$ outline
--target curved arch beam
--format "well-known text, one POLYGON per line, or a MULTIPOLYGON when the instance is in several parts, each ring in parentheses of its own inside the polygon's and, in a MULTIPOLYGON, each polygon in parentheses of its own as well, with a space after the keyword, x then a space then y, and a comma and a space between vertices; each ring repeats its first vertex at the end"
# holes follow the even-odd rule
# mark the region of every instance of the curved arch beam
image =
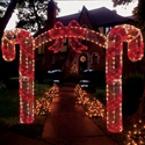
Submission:
MULTIPOLYGON (((72 41, 74 42, 70 45, 76 46, 73 48, 77 49, 76 48, 81 46, 83 49, 83 50, 87 49, 81 44, 77 45, 79 41, 78 40, 80 39, 89 41, 99 46, 99 47, 106 48, 106 37, 104 35, 89 29, 81 27, 74 21, 71 21, 68 26, 62 26, 64 25, 60 22, 57 22, 53 29, 49 30, 48 31, 43 33, 37 37, 35 39, 36 44, 36 48, 38 48, 47 43, 53 41, 55 41, 54 44, 54 49, 55 47, 57 51, 56 45, 55 44, 58 43, 59 44, 64 42, 62 41, 66 38, 68 38, 72 43, 72 41), (56 41, 57 39, 59 41, 57 42, 56 41), (75 41, 72 40, 76 39, 75 40, 75 41)), ((53 47, 50 48, 52 51, 53 47)), ((59 50, 58 48, 58 50, 57 53, 59 50)))

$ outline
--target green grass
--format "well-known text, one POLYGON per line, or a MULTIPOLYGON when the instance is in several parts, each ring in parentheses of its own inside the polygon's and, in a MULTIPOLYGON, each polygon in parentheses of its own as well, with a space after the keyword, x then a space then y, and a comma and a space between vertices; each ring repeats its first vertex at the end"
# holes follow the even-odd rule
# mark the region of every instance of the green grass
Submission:
POLYGON ((38 82, 35 86, 35 94, 36 98, 39 98, 43 96, 45 92, 49 90, 50 86, 47 84, 38 84, 38 82))
POLYGON ((0 122, 4 124, 16 124, 18 121, 18 117, 19 111, 18 113, 19 103, 18 90, 16 89, 9 89, 9 90, 5 88, 1 89, 0 90, 0 122))
POLYGON ((19 99, 18 94, 18 90, 16 89, 11 90, 10 88, 10 90, 6 89, 2 89, 1 91, 0 89, 0 117, 14 117, 15 115, 15 118, 18 114, 19 99))
MULTIPOLYGON (((3 123, 8 124, 14 124, 18 123, 19 117, 19 100, 18 89, 11 89, 5 88, 1 88, 0 91, 0 123, 5 124, 3 123)), ((50 87, 49 85, 43 84, 36 84, 35 87, 35 94, 36 98, 41 98, 39 97, 43 96, 44 92, 48 90, 50 87)))

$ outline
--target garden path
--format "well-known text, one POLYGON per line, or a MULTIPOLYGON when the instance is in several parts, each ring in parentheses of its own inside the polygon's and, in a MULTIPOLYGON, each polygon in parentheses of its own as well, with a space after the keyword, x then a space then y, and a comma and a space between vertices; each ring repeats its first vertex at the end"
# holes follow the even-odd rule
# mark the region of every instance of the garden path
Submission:
POLYGON ((63 86, 62 86, 60 90, 60 94, 59 96, 54 98, 51 107, 51 115, 46 119, 42 135, 43 139, 56 145, 116 145, 118 144, 111 139, 96 125, 94 121, 90 119, 86 116, 84 111, 82 107, 74 102, 76 102, 76 97, 74 94, 74 86, 71 84, 67 84, 63 86))

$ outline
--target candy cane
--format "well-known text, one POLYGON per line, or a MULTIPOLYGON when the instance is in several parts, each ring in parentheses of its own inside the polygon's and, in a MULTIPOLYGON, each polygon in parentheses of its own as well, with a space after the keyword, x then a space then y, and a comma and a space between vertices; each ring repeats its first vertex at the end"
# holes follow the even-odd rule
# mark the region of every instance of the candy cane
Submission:
POLYGON ((123 46, 123 42, 127 42, 128 44, 128 56, 131 61, 137 61, 142 59, 144 55, 144 45, 142 35, 139 29, 135 27, 130 25, 125 24, 123 25, 117 26, 115 27, 109 32, 108 37, 108 47, 106 53, 106 83, 107 92, 106 90, 107 104, 107 127, 108 131, 113 132, 115 133, 120 132, 123 130, 122 119, 122 66, 123 68, 122 62, 123 46))
POLYGON ((28 124, 33 122, 34 120, 34 66, 35 62, 34 55, 34 40, 32 36, 31 36, 29 32, 23 29, 17 29, 13 31, 6 31, 2 39, 2 48, 1 46, 2 52, 2 57, 7 61, 13 61, 15 58, 15 53, 16 53, 15 49, 15 45, 18 44, 20 45, 20 49, 19 72, 19 87, 20 105, 20 123, 26 123, 28 124))

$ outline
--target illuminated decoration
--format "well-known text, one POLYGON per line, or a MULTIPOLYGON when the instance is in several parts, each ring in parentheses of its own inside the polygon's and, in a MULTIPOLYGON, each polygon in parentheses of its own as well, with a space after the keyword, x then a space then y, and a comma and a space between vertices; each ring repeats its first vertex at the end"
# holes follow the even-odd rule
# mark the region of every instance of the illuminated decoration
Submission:
POLYGON ((87 58, 85 56, 81 56, 80 58, 80 62, 86 62, 87 58))
POLYGON ((128 145, 144 145, 145 143, 145 124, 141 121, 143 120, 139 120, 138 123, 134 124, 131 130, 128 131, 126 135, 126 139, 125 144, 128 145))
POLYGON ((122 123, 122 63, 123 43, 124 41, 128 43, 128 56, 130 60, 134 62, 142 59, 144 54, 143 43, 143 39, 140 30, 130 25, 121 25, 113 28, 108 34, 107 39, 104 35, 86 28, 81 28, 76 21, 71 21, 68 26, 63 26, 62 22, 57 22, 54 27, 54 28, 47 31, 35 38, 31 37, 30 33, 23 29, 17 29, 14 31, 9 31, 5 32, 2 41, 2 48, 1 46, 3 58, 7 61, 12 61, 15 57, 15 45, 18 44, 20 45, 20 53, 19 76, 19 83, 20 105, 20 123, 32 123, 34 120, 34 66, 35 62, 34 53, 35 48, 40 48, 44 45, 49 43, 53 43, 48 49, 56 53, 63 49, 63 42, 68 38, 69 45, 78 53, 80 53, 88 48, 82 44, 81 44, 80 40, 84 40, 89 41, 95 44, 99 47, 103 48, 107 48, 106 53, 106 89, 107 107, 106 111, 107 115, 106 119, 108 131, 116 133, 121 132, 123 128, 122 123))
POLYGON ((75 74, 76 73, 77 75, 78 71, 78 64, 77 63, 73 63, 71 67, 70 72, 71 74, 75 74))
POLYGON ((17 29, 13 31, 5 31, 2 40, 2 47, 1 47, 4 60, 9 61, 10 61, 14 60, 16 51, 15 50, 15 44, 19 44, 20 48, 20 52, 19 71, 19 85, 20 107, 20 123, 32 123, 34 120, 34 69, 35 61, 34 54, 34 50, 37 48, 41 48, 45 43, 56 41, 51 45, 54 47, 49 47, 49 49, 54 51, 55 53, 59 51, 61 49, 62 43, 64 38, 69 38, 72 43, 73 49, 77 49, 78 52, 84 49, 84 45, 83 45, 77 40, 73 41, 74 38, 79 39, 86 40, 96 44, 97 45, 104 48, 106 47, 106 37, 99 33, 88 29, 84 28, 78 26, 75 21, 74 21, 69 24, 69 26, 65 26, 61 27, 62 24, 59 22, 56 24, 54 28, 43 33, 34 39, 35 38, 31 37, 30 33, 23 29, 17 29), (76 44, 76 41, 78 41, 80 43, 79 44, 76 44), (78 45, 80 50, 78 50, 78 45), (57 42, 58 39, 59 42, 57 42), (82 46, 81 48, 79 47, 82 46))
POLYGON ((36 100, 35 112, 36 116, 40 116, 48 114, 50 111, 51 113, 51 104, 53 100, 53 98, 59 96, 59 87, 55 84, 46 92, 45 92, 43 97, 36 100))
POLYGON ((2 39, 2 48, 1 46, 2 52, 2 56, 5 61, 11 61, 15 59, 16 52, 15 47, 16 44, 19 44, 20 48, 19 73, 19 87, 20 105, 20 123, 26 123, 28 124, 33 122, 34 120, 34 66, 35 62, 34 53, 34 46, 35 46, 33 37, 31 36, 29 32, 23 29, 17 29, 14 31, 6 31, 2 39))
POLYGON ((125 24, 123 25, 117 26, 115 27, 109 32, 107 40, 108 41, 108 45, 106 53, 106 83, 107 111, 107 127, 108 131, 113 132, 115 133, 120 132, 123 130, 122 119, 122 66, 123 68, 122 62, 123 46, 123 42, 127 42, 128 44, 128 56, 130 60, 134 62, 142 59, 144 55, 144 48, 143 39, 141 33, 139 29, 135 27, 130 25, 125 24))
POLYGON ((68 37, 68 40, 69 44, 74 51, 78 53, 80 53, 85 50, 87 50, 87 47, 82 44, 81 43, 79 40, 80 39, 89 41, 93 43, 94 43, 100 47, 105 48, 106 48, 106 38, 104 35, 89 29, 80 27, 78 23, 74 20, 70 22, 68 26, 62 26, 64 25, 60 22, 57 22, 54 26, 54 28, 49 30, 48 31, 43 33, 37 37, 35 39, 36 44, 36 48, 40 48, 45 44, 49 42, 50 42, 54 43, 52 45, 48 47, 48 49, 54 51, 52 52, 56 53, 63 49, 63 43, 68 37))
POLYGON ((104 119, 105 119, 105 108, 102 103, 98 100, 97 100, 94 98, 90 98, 88 93, 79 86, 81 85, 77 85, 74 90, 75 94, 77 97, 77 101, 76 103, 80 105, 82 105, 83 109, 84 107, 85 113, 86 115, 91 118, 96 117, 100 117, 104 119))

